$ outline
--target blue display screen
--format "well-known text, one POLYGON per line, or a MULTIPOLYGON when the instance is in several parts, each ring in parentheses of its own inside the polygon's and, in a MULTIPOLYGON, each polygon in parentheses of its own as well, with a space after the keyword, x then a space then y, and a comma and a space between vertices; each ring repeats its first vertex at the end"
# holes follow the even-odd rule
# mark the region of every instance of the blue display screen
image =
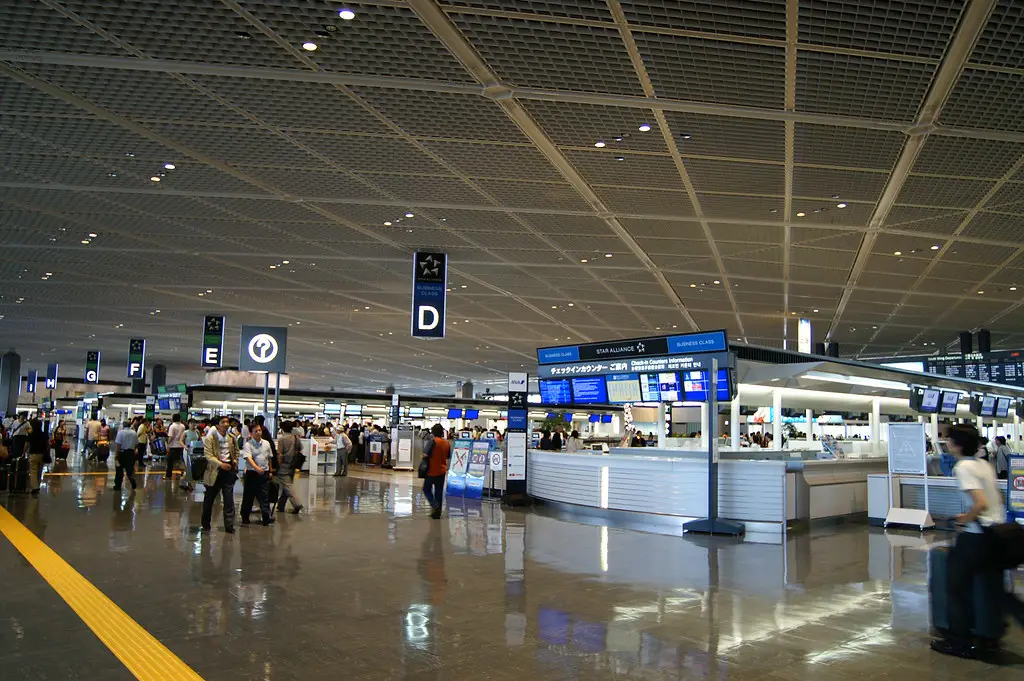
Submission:
POLYGON ((540 379, 539 384, 542 404, 570 404, 572 400, 571 388, 569 379, 540 379))
MULTIPOLYGON (((703 402, 708 400, 708 375, 706 371, 683 371, 683 389, 686 401, 703 402)), ((728 380, 728 369, 719 369, 717 376, 717 400, 722 401, 727 401, 731 399, 728 380)))
POLYGON ((567 423, 571 423, 574 415, 571 413, 567 413, 565 414, 564 415, 564 419, 567 423))
POLYGON ((608 400, 607 390, 604 376, 591 376, 571 379, 571 384, 574 402, 581 404, 607 404, 608 400))
POLYGON ((626 374, 612 374, 607 376, 607 383, 608 401, 611 403, 629 403, 642 401, 642 396, 640 386, 639 375, 634 373, 626 374))
POLYGON ((612 415, 610 414, 604 414, 602 415, 601 416, 601 423, 611 423, 612 421, 612 415))
POLYGON ((592 423, 596 423, 600 422, 600 415, 596 414, 593 414, 589 415, 589 422, 592 423))
POLYGON ((465 412, 464 418, 469 419, 475 419, 479 418, 479 410, 475 409, 466 409, 465 412))
POLYGON ((461 418, 464 412, 460 409, 448 409, 447 419, 454 419, 461 418))

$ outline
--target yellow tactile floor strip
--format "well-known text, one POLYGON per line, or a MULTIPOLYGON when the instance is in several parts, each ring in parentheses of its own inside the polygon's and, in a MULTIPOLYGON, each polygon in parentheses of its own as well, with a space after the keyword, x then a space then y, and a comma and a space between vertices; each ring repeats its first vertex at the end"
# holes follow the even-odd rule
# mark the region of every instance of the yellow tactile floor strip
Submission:
POLYGON ((201 677, 135 621, 16 519, 0 505, 0 531, 134 676, 142 681, 202 681, 201 677))

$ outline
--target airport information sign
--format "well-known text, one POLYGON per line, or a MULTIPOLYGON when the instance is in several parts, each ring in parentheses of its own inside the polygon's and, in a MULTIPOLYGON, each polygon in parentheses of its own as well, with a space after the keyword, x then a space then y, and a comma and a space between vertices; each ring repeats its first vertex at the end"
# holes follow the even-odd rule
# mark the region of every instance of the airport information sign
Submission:
POLYGON ((92 350, 87 352, 87 357, 84 375, 84 383, 91 384, 99 383, 100 361, 101 354, 99 350, 92 350))
POLYGON ((711 369, 713 359, 718 359, 718 367, 726 367, 731 365, 729 352, 708 352, 702 354, 682 355, 663 357, 642 357, 618 359, 609 361, 598 361, 557 364, 541 364, 538 369, 538 378, 567 378, 591 375, 602 375, 612 373, 655 373, 692 370, 711 369))
POLYGON ((134 338, 130 340, 127 370, 127 377, 140 379, 145 377, 145 369, 146 339, 134 338))
POLYGON ((239 370, 253 372, 286 373, 286 365, 287 327, 271 327, 243 325, 241 329, 240 342, 239 370))
POLYGON ((416 251, 414 255, 414 261, 411 332, 412 336, 418 338, 443 338, 445 334, 445 317, 447 282, 447 255, 444 253, 416 251))
POLYGON ((38 379, 38 371, 34 369, 27 372, 27 380, 26 389, 27 393, 35 393, 36 391, 38 379))
POLYGON ((664 336, 593 343, 579 345, 539 348, 537 352, 539 365, 575 363, 591 361, 604 361, 675 355, 689 355, 701 353, 720 352, 724 353, 728 351, 728 344, 725 330, 719 330, 671 336, 664 336))
POLYGON ((47 367, 47 371, 44 386, 46 389, 51 390, 56 389, 58 377, 58 363, 50 363, 47 367))
POLYGON ((204 320, 202 343, 201 367, 206 368, 220 368, 222 364, 225 320, 225 316, 207 315, 204 320))
POLYGON ((883 365, 919 371, 940 376, 980 381, 1020 387, 1024 387, 1024 350, 1002 350, 985 353, 976 353, 892 358, 872 360, 883 365))

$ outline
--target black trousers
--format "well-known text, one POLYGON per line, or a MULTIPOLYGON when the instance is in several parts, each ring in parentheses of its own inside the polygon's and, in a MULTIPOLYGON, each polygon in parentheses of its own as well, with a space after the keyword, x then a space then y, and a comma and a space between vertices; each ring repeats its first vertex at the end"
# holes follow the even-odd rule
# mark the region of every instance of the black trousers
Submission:
POLYGON ((970 642, 973 623, 974 603, 974 592, 973 581, 976 574, 988 568, 991 562, 991 550, 989 538, 984 534, 961 532, 958 537, 948 556, 947 596, 950 633, 953 638, 963 642, 970 642))
POLYGON ((424 485, 423 490, 426 497, 431 506, 436 510, 441 510, 443 503, 443 498, 446 475, 428 476, 424 479, 424 485))
POLYGON ((115 458, 116 467, 114 489, 120 489, 124 478, 126 475, 133 490, 137 488, 137 484, 135 478, 135 460, 136 454, 135 451, 119 452, 115 458))
MULTIPOLYGON (((204 529, 210 529, 211 525, 213 505, 219 493, 223 498, 223 507, 225 529, 234 529, 235 505, 233 491, 234 484, 237 479, 237 473, 233 471, 227 471, 220 469, 217 474, 216 480, 212 486, 207 486, 204 493, 202 520, 201 524, 204 529)), ((212 461, 208 465, 214 465, 212 461)))
POLYGON ((147 452, 147 444, 139 443, 137 446, 137 459, 140 469, 144 469, 145 465, 145 459, 147 452))
POLYGON ((254 471, 246 470, 243 479, 243 495, 241 509, 242 523, 248 523, 254 500, 258 501, 261 514, 262 522, 267 523, 271 519, 269 500, 269 473, 260 474, 254 471))
POLYGON ((173 470, 176 468, 177 464, 182 462, 184 450, 183 448, 169 448, 165 473, 165 479, 171 479, 173 470))

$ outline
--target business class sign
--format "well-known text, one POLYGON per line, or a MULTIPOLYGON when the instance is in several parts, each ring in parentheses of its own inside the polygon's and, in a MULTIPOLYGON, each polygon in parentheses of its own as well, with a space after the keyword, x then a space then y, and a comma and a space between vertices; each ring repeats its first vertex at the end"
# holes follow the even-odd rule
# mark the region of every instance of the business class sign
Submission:
POLYGON ((725 330, 687 334, 543 348, 537 350, 539 367, 538 374, 539 378, 552 378, 607 374, 612 373, 649 373, 698 369, 708 370, 716 358, 720 367, 731 366, 725 330))
POLYGON ((447 282, 447 257, 446 253, 426 252, 415 252, 414 257, 413 294, 411 336, 418 338, 443 338, 445 334, 445 317, 447 282))

